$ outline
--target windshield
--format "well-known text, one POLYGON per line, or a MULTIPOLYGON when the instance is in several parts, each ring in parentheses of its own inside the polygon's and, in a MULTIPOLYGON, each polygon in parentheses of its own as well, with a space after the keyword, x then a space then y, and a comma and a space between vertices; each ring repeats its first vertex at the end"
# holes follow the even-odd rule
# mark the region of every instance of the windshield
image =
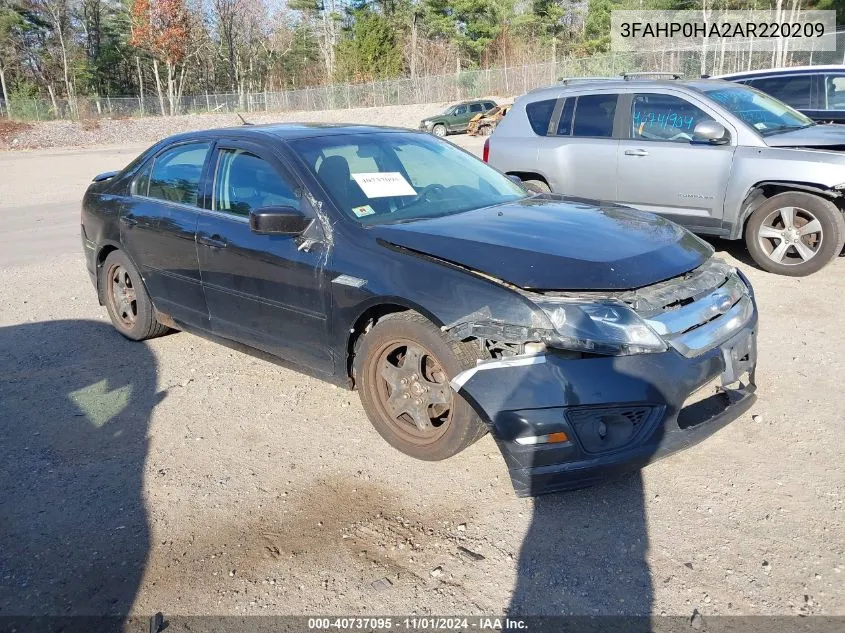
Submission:
POLYGON ((755 129, 761 135, 765 136, 802 128, 814 125, 813 121, 788 105, 764 93, 746 86, 737 85, 703 90, 706 94, 755 129))
POLYGON ((352 219, 367 225, 403 222, 454 214, 525 198, 528 194, 523 188, 476 158, 446 142, 424 134, 383 132, 372 134, 333 135, 296 140, 290 143, 339 208, 352 219))

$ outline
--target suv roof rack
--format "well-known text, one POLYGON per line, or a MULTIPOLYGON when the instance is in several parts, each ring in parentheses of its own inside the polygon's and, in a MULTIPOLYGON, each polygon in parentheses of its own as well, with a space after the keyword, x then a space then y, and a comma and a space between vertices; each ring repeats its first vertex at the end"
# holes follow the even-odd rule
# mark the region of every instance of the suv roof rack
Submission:
POLYGON ((615 79, 612 77, 607 77, 605 76, 601 77, 598 76, 594 77, 566 77, 559 79, 558 83, 566 85, 573 83, 585 82, 602 81, 609 81, 615 79))
POLYGON ((663 76, 667 76, 677 80, 682 79, 682 75, 677 73, 665 72, 634 72, 630 73, 626 73, 622 75, 622 78, 627 81, 638 78, 644 77, 663 76))

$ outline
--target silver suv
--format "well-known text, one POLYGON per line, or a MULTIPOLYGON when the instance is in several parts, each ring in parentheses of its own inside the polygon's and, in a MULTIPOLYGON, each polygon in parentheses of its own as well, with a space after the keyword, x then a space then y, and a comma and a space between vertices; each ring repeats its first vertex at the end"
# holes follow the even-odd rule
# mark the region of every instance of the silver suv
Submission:
POLYGON ((521 96, 484 146, 484 159, 501 171, 521 178, 530 189, 618 203, 663 215, 696 232, 731 239, 745 238, 751 257, 766 271, 799 277, 816 272, 841 253, 845 239, 845 125, 819 125, 782 102, 752 88, 719 80, 659 80, 628 77, 619 79, 571 80, 521 96))

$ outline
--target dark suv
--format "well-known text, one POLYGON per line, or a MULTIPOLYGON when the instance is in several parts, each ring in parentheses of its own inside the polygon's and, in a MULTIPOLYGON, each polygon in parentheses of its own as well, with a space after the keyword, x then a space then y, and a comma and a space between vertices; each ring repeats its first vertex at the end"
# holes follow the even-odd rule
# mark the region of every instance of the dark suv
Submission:
POLYGON ((764 70, 723 75, 718 78, 747 85, 769 94, 793 107, 812 119, 819 122, 845 123, 845 65, 820 65, 764 70))
POLYGON ((422 120, 419 126, 420 130, 430 132, 439 137, 443 137, 448 133, 466 132, 470 120, 478 114, 489 111, 497 105, 492 99, 463 102, 449 107, 442 113, 422 120))

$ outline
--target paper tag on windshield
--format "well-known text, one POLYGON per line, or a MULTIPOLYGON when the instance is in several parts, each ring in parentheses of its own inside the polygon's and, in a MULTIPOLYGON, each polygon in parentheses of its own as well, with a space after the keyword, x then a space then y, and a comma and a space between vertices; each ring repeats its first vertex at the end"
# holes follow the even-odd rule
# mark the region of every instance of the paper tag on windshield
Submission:
POLYGON ((374 172, 372 173, 361 173, 351 174, 353 178, 368 198, 377 198, 397 196, 416 196, 417 193, 400 172, 374 172))

